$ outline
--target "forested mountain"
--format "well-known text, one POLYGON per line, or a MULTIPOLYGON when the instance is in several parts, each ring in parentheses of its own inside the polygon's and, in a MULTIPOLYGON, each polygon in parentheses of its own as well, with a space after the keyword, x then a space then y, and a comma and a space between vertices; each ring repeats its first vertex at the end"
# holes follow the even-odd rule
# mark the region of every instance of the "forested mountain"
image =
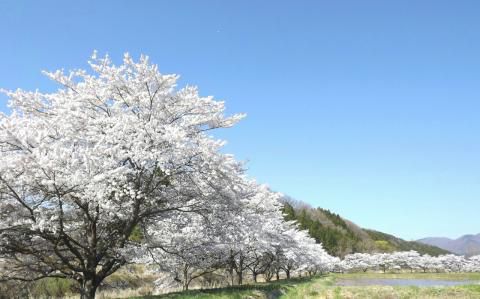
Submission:
POLYGON ((422 254, 438 255, 448 253, 446 250, 433 246, 413 241, 406 241, 391 235, 376 231, 367 229, 363 229, 355 224, 326 209, 319 208, 314 208, 302 202, 294 200, 290 198, 284 198, 283 202, 284 206, 283 210, 286 220, 296 221, 301 229, 308 230, 310 234, 317 242, 321 242, 329 254, 342 257, 347 254, 357 252, 386 252, 414 250, 422 254))

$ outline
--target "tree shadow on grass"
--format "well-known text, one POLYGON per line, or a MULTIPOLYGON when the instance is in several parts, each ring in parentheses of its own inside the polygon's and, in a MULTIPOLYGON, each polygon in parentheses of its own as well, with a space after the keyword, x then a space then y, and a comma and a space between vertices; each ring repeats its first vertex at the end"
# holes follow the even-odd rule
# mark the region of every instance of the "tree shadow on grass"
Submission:
POLYGON ((215 298, 216 296, 224 298, 244 298, 241 296, 249 295, 251 292, 259 295, 263 295, 261 298, 273 299, 278 298, 291 288, 295 287, 297 285, 310 282, 311 280, 324 276, 316 275, 318 276, 295 278, 284 280, 269 282, 226 287, 218 288, 195 290, 184 291, 152 296, 136 297, 136 299, 177 299, 200 298, 215 298))

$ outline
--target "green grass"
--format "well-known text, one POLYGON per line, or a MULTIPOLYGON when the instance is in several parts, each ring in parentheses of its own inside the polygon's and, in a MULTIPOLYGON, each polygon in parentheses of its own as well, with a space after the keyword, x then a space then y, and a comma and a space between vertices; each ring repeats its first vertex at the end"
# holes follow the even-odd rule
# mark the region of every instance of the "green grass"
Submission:
MULTIPOLYGON (((344 298, 367 299, 399 298, 422 298, 426 299, 431 298, 443 298, 447 299, 460 298, 464 299, 469 298, 473 299, 476 298, 480 298, 480 290, 479 290, 473 286, 445 287, 423 287, 403 286, 399 287, 385 286, 363 286, 361 287, 357 286, 353 287, 349 286, 350 287, 336 287, 336 292, 332 295, 326 291, 326 295, 318 298, 344 298)), ((315 298, 313 297, 305 296, 302 298, 315 298)))
POLYGON ((471 285, 447 287, 424 287, 402 286, 336 286, 335 281, 340 278, 352 279, 359 278, 375 278, 430 279, 453 280, 475 280, 480 281, 480 273, 386 273, 355 273, 351 274, 334 274, 309 278, 300 278, 276 282, 256 284, 207 290, 195 290, 155 296, 138 297, 134 299, 248 299, 292 299, 325 298, 333 299, 350 298, 360 299, 403 298, 480 298, 480 285, 471 285))
POLYGON ((405 272, 386 273, 368 272, 365 273, 361 272, 356 272, 358 273, 332 274, 335 277, 346 278, 344 279, 369 278, 403 279, 427 279, 450 280, 480 280, 480 273, 427 273, 413 272, 415 273, 405 272))

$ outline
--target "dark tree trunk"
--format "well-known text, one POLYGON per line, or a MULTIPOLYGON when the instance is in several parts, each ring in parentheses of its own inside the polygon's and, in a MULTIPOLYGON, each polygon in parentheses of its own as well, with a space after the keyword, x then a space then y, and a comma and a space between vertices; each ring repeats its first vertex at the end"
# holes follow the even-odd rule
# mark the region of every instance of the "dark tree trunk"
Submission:
POLYGON ((235 285, 234 284, 234 275, 233 270, 234 272, 233 266, 230 266, 229 271, 228 269, 229 273, 231 282, 231 286, 235 285))
POLYGON ((99 285, 95 284, 94 279, 85 279, 81 284, 81 289, 80 291, 81 297, 79 298, 84 299, 93 299, 95 298, 95 294, 98 286, 99 285))
POLYGON ((237 279, 238 285, 242 285, 243 283, 243 272, 244 271, 241 270, 237 271, 237 279))
POLYGON ((189 283, 188 272, 188 268, 189 268, 187 264, 184 264, 183 275, 183 290, 188 290, 189 283))
POLYGON ((280 277, 279 272, 279 270, 277 270, 276 273, 276 279, 277 281, 280 279, 279 275, 280 277))
POLYGON ((233 250, 230 250, 229 267, 228 271, 229 271, 230 278, 231 282, 231 286, 235 285, 234 284, 234 272, 235 264, 233 250))
POLYGON ((257 275, 259 275, 255 272, 253 272, 252 275, 253 275, 253 279, 256 284, 257 281, 257 275))
POLYGON ((237 272, 238 284, 241 285, 243 284, 243 258, 242 254, 240 254, 238 267, 237 272))
POLYGON ((284 272, 286 272, 287 279, 290 279, 290 270, 288 269, 284 272))

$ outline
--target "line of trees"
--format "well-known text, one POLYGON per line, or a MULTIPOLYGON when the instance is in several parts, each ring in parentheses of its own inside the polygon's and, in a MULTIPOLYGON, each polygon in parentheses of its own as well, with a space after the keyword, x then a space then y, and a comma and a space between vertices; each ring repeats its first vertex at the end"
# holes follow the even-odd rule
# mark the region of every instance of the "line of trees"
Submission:
POLYGON ((144 55, 136 63, 127 53, 121 65, 115 66, 108 56, 98 59, 95 53, 89 63, 93 71, 75 70, 66 74, 62 71, 44 73, 60 85, 60 89, 51 93, 32 92, 20 90, 6 92, 12 113, 0 115, 0 280, 32 281, 48 277, 66 278, 77 282, 82 298, 94 298, 97 289, 104 279, 128 263, 141 262, 154 264, 169 272, 187 288, 193 279, 210 272, 224 268, 241 285, 245 271, 255 278, 262 273, 267 280, 283 272, 289 277, 293 271, 327 271, 335 261, 323 248, 293 223, 284 221, 278 194, 246 177, 241 163, 220 151, 224 142, 211 137, 210 131, 235 125, 244 115, 224 116, 224 103, 209 97, 201 97, 195 87, 188 86, 180 89, 176 87, 177 75, 163 75, 144 55))
POLYGON ((369 270, 379 270, 385 272, 391 270, 406 270, 424 272, 480 272, 480 255, 474 256, 468 258, 461 256, 450 254, 435 256, 431 256, 427 254, 422 255, 415 251, 400 251, 402 252, 384 253, 376 253, 372 254, 366 253, 356 253, 347 255, 342 261, 335 266, 336 271, 361 271, 365 272, 369 270))

